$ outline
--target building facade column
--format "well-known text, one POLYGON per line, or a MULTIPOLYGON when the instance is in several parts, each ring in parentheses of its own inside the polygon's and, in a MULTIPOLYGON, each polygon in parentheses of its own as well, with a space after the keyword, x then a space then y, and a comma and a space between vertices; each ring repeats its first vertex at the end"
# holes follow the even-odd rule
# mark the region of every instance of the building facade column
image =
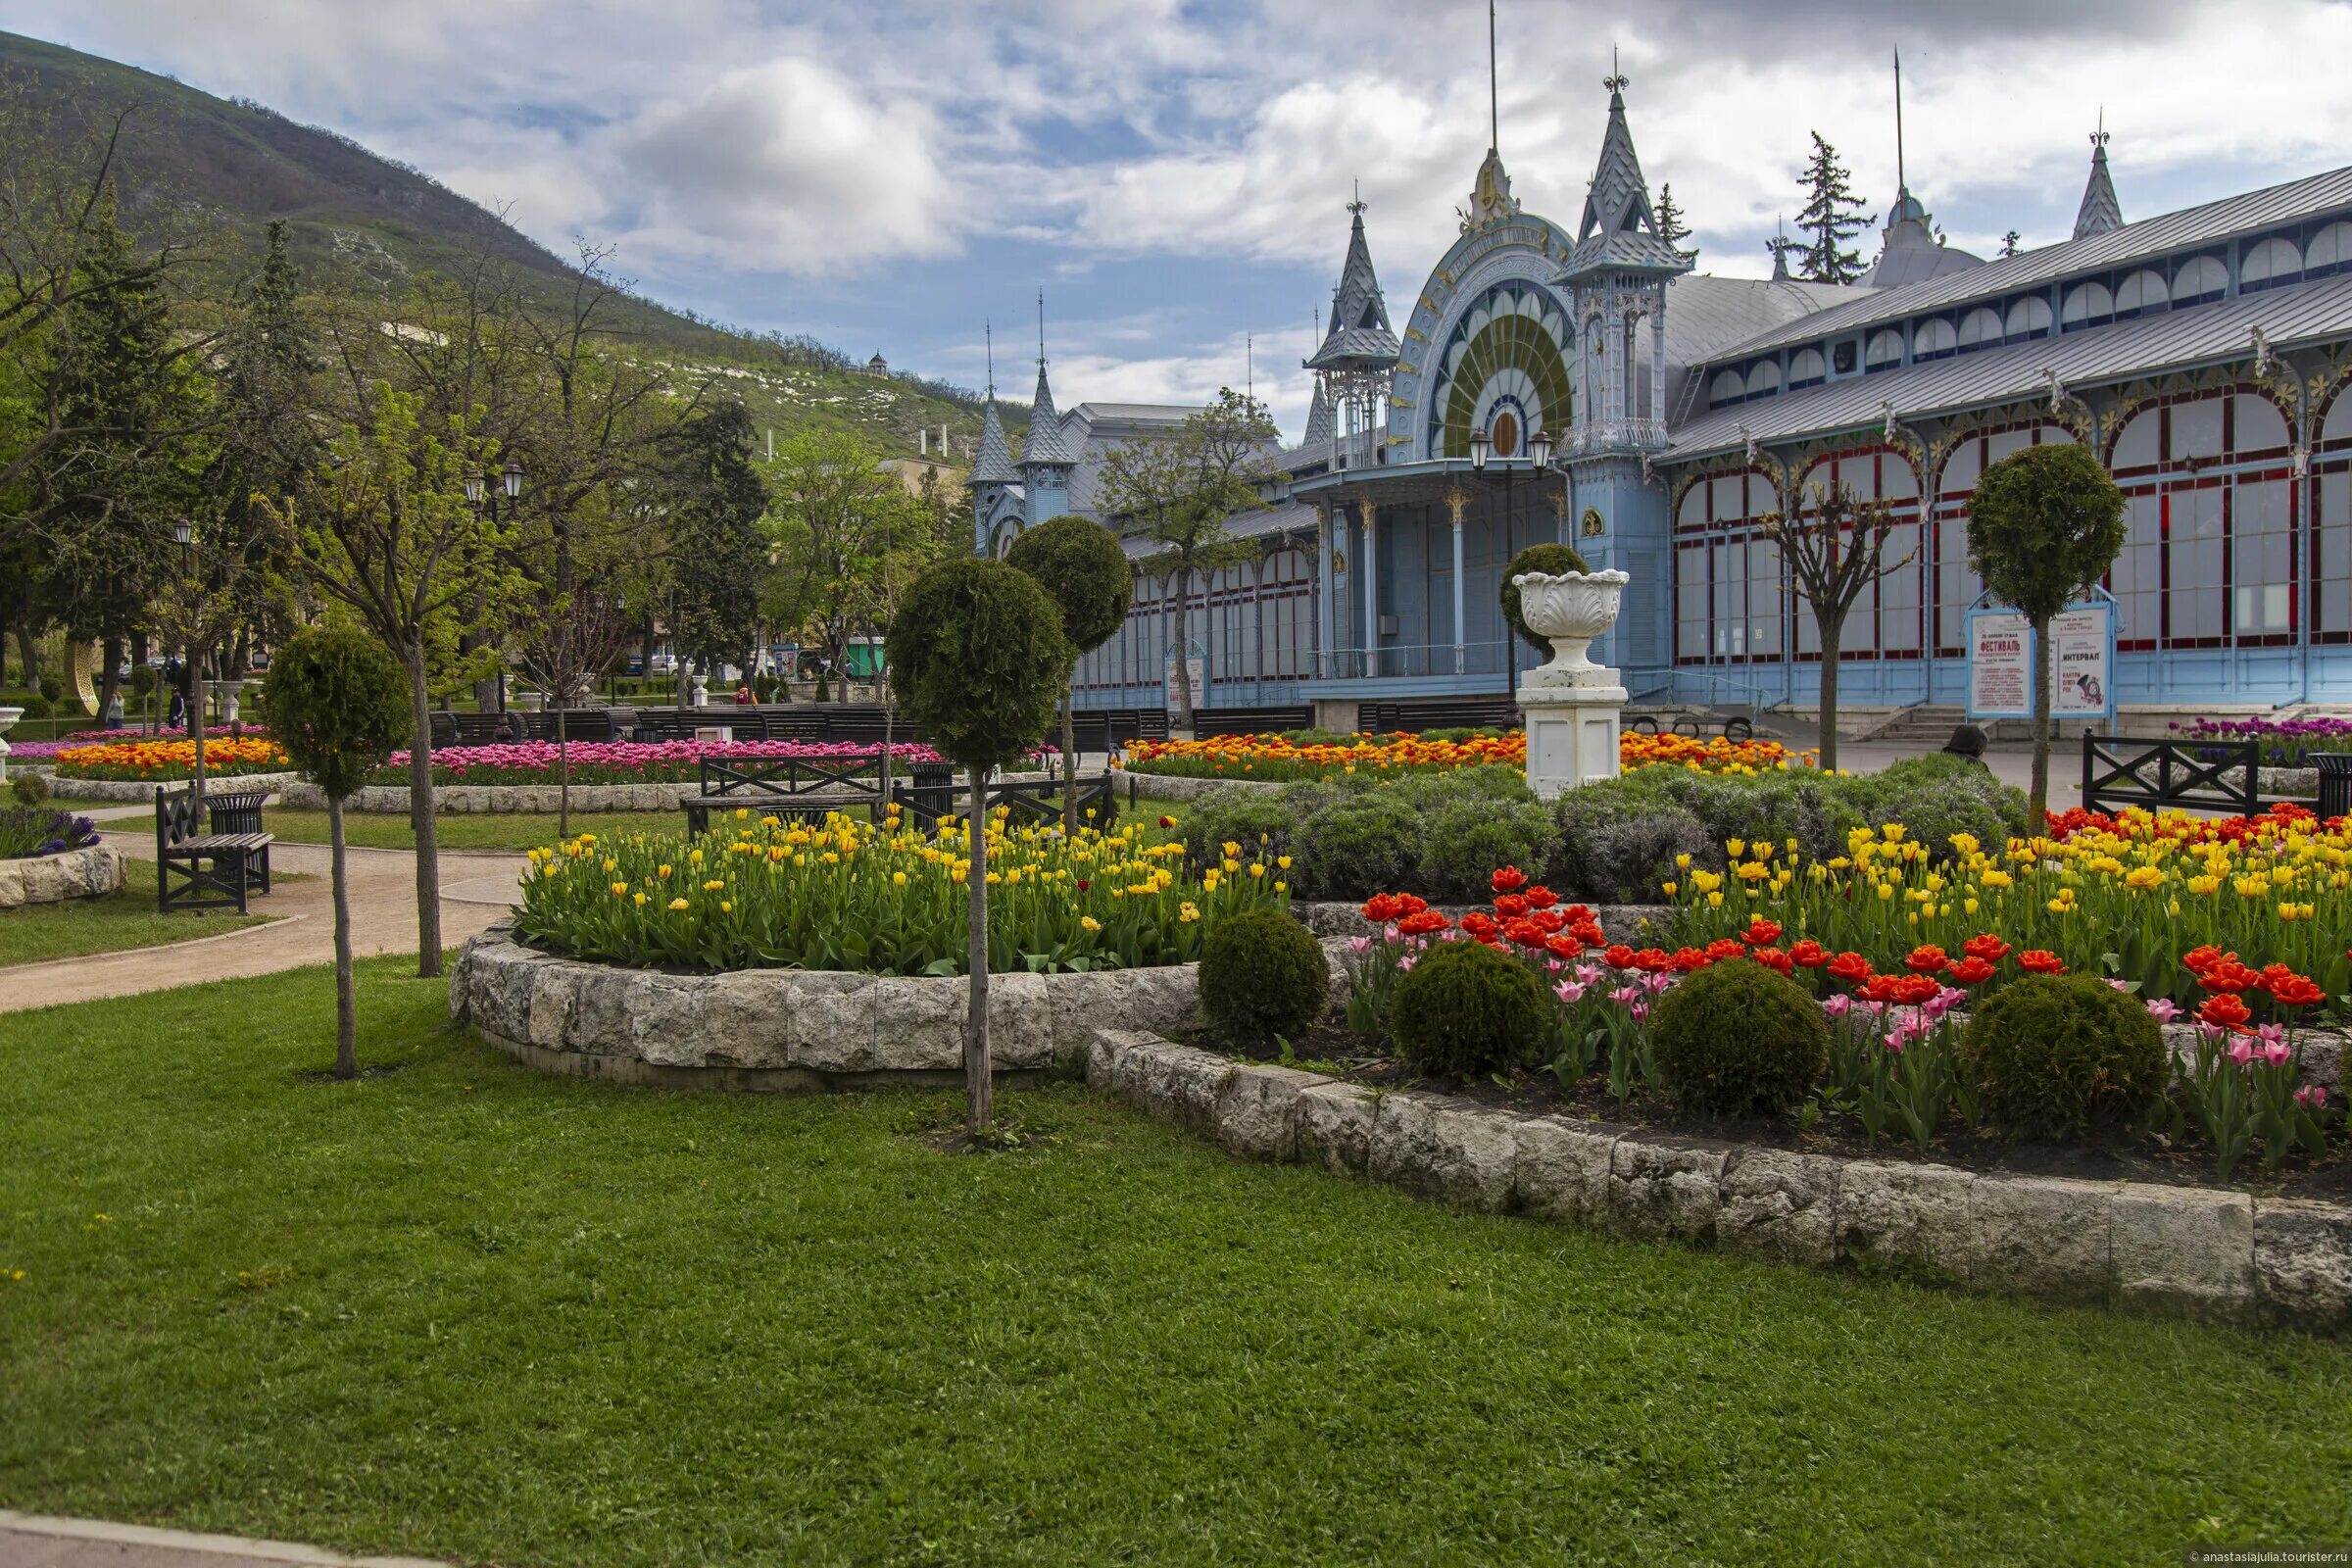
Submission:
POLYGON ((1371 676, 1378 674, 1379 631, 1377 556, 1375 532, 1376 505, 1368 496, 1358 501, 1361 566, 1363 585, 1363 674, 1371 676))
POLYGON ((1654 304, 1649 313, 1652 342, 1652 370, 1650 418, 1663 428, 1666 417, 1665 362, 1665 323, 1662 300, 1654 304))
POLYGON ((1329 507, 1317 507, 1316 650, 1315 668, 1317 678, 1330 678, 1330 652, 1333 641, 1333 527, 1329 507))
POLYGON ((1443 497, 1449 511, 1451 526, 1451 567, 1452 632, 1454 672, 1458 675, 1466 673, 1465 574, 1465 514, 1469 497, 1456 482, 1443 497))

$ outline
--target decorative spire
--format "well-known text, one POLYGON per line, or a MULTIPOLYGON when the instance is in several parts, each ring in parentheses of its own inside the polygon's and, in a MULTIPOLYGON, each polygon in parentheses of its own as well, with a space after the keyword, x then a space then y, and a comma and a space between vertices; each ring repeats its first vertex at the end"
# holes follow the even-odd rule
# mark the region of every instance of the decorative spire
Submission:
POLYGON ((1000 409, 992 388, 984 404, 982 432, 973 466, 965 481, 967 488, 989 485, 1004 485, 1017 482, 1020 476, 1013 465, 1001 417, 1000 409))
POLYGON ((2104 131, 2102 106, 2097 128, 2089 137, 2094 150, 2091 170, 2077 217, 2072 238, 2081 239, 2121 227, 2124 221, 2110 173, 2106 149, 2111 134, 2104 131))
POLYGON ((1044 466, 1068 466, 1076 462, 1063 437, 1060 420, 1049 383, 1045 360, 1041 357, 1029 430, 1019 467, 1025 472, 1044 466))
POLYGON ((1776 219, 1776 235, 1765 242, 1765 247, 1773 258, 1773 281, 1794 281, 1793 276, 1788 269, 1788 254, 1790 249, 1803 249, 1799 242, 1789 239, 1783 231, 1780 219, 1776 219))
POLYGON ((1690 270, 1692 262, 1662 237, 1631 135, 1622 93, 1629 80, 1616 64, 1613 50, 1612 73, 1602 83, 1609 93, 1608 117, 1601 147, 1580 222, 1578 239, 1560 278, 1564 280, 1601 270, 1682 273, 1690 270))
POLYGON ((1351 216, 1350 237, 1341 278, 1335 293, 1329 328, 1315 354, 1304 364, 1314 369, 1365 368, 1394 365, 1398 348, 1371 260, 1362 217, 1365 207, 1358 192, 1347 207, 1351 216))
POLYGON ((1309 448, 1330 442, 1336 435, 1336 420, 1334 411, 1321 380, 1317 378, 1306 422, 1303 445, 1309 448))

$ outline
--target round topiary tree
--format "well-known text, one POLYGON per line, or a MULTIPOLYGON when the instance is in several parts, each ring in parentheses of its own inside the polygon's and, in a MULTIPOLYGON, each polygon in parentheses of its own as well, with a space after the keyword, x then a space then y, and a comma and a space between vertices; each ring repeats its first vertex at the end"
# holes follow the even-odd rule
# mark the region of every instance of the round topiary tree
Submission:
POLYGON ((1246 911, 1220 921, 1207 935, 1200 964, 1199 988, 1201 1004, 1211 1021, 1237 1043, 1259 1046, 1278 1036, 1286 1038, 1299 1034, 1322 1013, 1328 998, 1328 966, 1320 945, 1304 926, 1283 909, 1246 911))
POLYGON ((412 692, 403 664, 379 639, 354 626, 327 626, 301 631, 278 651, 260 693, 263 715, 297 770, 325 793, 328 814, 337 995, 336 1077, 348 1079, 357 1076, 356 1017, 343 816, 344 800, 361 786, 368 772, 386 762, 411 730, 412 692))
POLYGON ((991 770, 1019 759, 1048 733, 1075 663, 1056 604, 1033 578, 1002 562, 965 558, 940 562, 924 569, 910 586, 890 625, 888 642, 904 708, 944 758, 967 769, 972 797, 969 826, 969 993, 964 1054, 968 1096, 967 1130, 975 1139, 985 1135, 993 1122, 993 1085, 988 1038, 987 855, 987 779, 991 770))
POLYGON ((2160 1027, 2141 1002, 2089 975, 2028 975, 1979 1003, 1959 1041, 1960 1069, 1975 1084, 1986 1121, 2009 1136, 2056 1141, 2129 1132, 2155 1106, 2165 1092, 2169 1061, 2160 1027))
MULTIPOLYGON (((1098 521, 1066 514, 1021 533, 1004 557, 1007 564, 1036 579, 1059 607, 1062 632, 1078 658, 1102 645, 1124 625, 1132 601, 1133 574, 1127 556, 1115 537, 1098 521)), ((1065 778, 1064 832, 1076 834, 1077 794, 1074 719, 1067 690, 1060 701, 1062 764, 1065 778)))
POLYGON ((1653 1055, 1665 1088, 1687 1110, 1709 1115, 1780 1114, 1798 1104, 1827 1068, 1829 1030, 1819 1003, 1792 980, 1753 961, 1737 960, 1715 964, 1689 976, 1658 999, 1649 1021, 1653 1055))
POLYGON ((2037 831, 2047 806, 2050 734, 2049 620, 2108 572, 2126 541, 2125 498, 2095 454, 2085 445, 2073 442, 2026 447, 1984 469, 1968 507, 1968 557, 1991 596, 2024 613, 2034 634, 2034 750, 2030 791, 2032 819, 2037 831))
POLYGON ((1510 562, 1502 573, 1499 596, 1502 614, 1507 625, 1526 643, 1547 659, 1553 655, 1554 650, 1549 640, 1535 633, 1526 624, 1522 614, 1520 594, 1513 580, 1516 576, 1530 573, 1558 574, 1589 571, 1588 564, 1572 547, 1557 543, 1539 543, 1522 550, 1510 562))
POLYGON ((1551 1015, 1550 1000, 1535 970, 1515 958, 1474 941, 1441 943, 1422 954, 1393 992, 1388 1016, 1393 1039, 1405 1064, 1431 1077, 1473 1077, 1520 1066, 1532 1059, 1551 1015))

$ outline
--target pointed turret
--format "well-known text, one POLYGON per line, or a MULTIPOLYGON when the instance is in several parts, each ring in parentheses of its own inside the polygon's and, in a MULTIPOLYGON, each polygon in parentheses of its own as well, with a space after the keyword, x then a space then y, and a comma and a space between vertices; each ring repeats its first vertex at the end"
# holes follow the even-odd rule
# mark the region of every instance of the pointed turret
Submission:
POLYGON ((1599 271, 1680 274, 1690 271, 1693 263, 1659 233, 1652 202, 1634 147, 1622 94, 1628 78, 1615 73, 1602 83, 1609 89, 1608 116, 1601 148, 1579 225, 1578 239, 1558 279, 1565 282, 1599 271))
POLYGON ((968 487, 1018 482, 1019 475, 1012 463, 1008 443, 1004 431, 999 405, 992 391, 984 404, 983 425, 976 457, 965 482, 968 487))
POLYGON ((2076 220, 2073 238, 2080 239, 2121 227, 2124 221, 2110 173, 2106 149, 2109 136, 2104 130, 2102 125, 2090 137, 2094 150, 2091 170, 2076 220))
POLYGON ((1069 466, 1075 461, 1068 449, 1061 430, 1061 418, 1057 412, 1050 385, 1045 362, 1041 358, 1029 430, 1019 466, 1026 477, 1029 470, 1039 466, 1069 466))
POLYGON ((1037 384, 1023 455, 1018 465, 1024 491, 1024 514, 1031 527, 1067 513, 1069 483, 1075 460, 1066 443, 1049 380, 1043 342, 1041 295, 1041 335, 1037 384))
POLYGON ((1336 433, 1336 424, 1333 408, 1322 383, 1319 379, 1315 386, 1306 422, 1302 446, 1310 448, 1330 442, 1336 433))
POLYGON ((1390 320, 1371 260, 1362 216, 1365 206, 1359 197, 1350 202, 1351 233, 1340 281, 1335 293, 1330 328, 1317 352, 1304 363, 1306 368, 1321 370, 1368 370, 1395 365, 1399 346, 1390 320))

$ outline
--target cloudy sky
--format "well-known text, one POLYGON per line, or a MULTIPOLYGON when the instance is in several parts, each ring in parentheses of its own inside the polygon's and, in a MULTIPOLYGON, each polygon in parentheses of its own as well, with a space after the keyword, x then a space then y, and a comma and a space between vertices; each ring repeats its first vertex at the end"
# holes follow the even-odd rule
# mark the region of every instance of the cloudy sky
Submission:
MULTIPOLYGON (((1349 184, 1360 179, 1376 265, 1398 317, 1445 247, 1489 135, 1485 0, 0 0, 0 25, 113 57, 345 132, 488 204, 561 253, 575 232, 618 246, 618 267, 657 297, 755 328, 803 333, 975 386, 984 378, 981 323, 997 323, 999 384, 1025 398, 1034 375, 1035 292, 1043 287, 1059 399, 1199 399, 1241 377, 1253 336, 1256 386, 1294 435, 1304 415, 1301 359, 1344 250, 1349 184)), ((1598 141, 1611 44, 1621 52, 1635 137, 1653 187, 1669 180, 1694 226, 1703 270, 1761 275, 1775 220, 1802 205, 1794 177, 1816 128, 1838 147, 1878 213, 1896 183, 1889 50, 1903 49, 1908 177, 1956 244, 1987 254, 2013 226, 2030 246, 2067 235, 2087 167, 2086 134, 2103 108, 2125 215, 2134 219, 2352 162, 2352 6, 2316 0, 1971 0, 1971 4, 1723 0, 1499 0, 1500 147, 1523 203, 1572 228, 1598 141)))

